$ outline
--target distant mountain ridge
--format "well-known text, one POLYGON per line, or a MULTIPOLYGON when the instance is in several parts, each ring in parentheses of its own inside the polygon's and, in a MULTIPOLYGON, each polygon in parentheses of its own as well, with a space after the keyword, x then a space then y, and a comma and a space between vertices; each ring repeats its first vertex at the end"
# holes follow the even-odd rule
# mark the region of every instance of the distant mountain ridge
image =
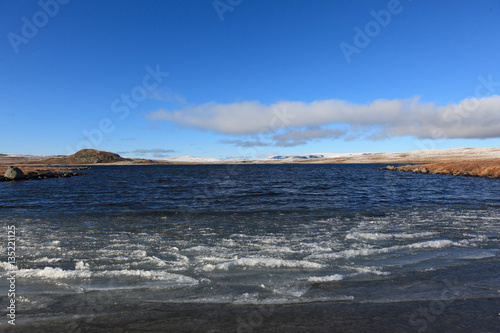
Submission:
POLYGON ((325 156, 321 154, 311 154, 309 155, 276 155, 269 157, 268 158, 268 159, 275 160, 294 159, 307 159, 324 158, 325 156))
POLYGON ((191 162, 196 163, 196 162, 200 163, 205 162, 218 162, 221 160, 214 158, 207 158, 188 156, 182 156, 180 157, 168 158, 164 158, 158 159, 156 160, 163 161, 182 162, 191 162))
POLYGON ((398 153, 362 152, 348 153, 320 153, 289 155, 275 155, 262 159, 253 160, 241 158, 222 159, 186 156, 170 158, 151 159, 137 158, 126 158, 114 153, 96 149, 85 149, 68 156, 25 155, 0 153, 0 166, 16 166, 24 164, 56 165, 81 165, 104 164, 128 165, 145 164, 271 164, 308 163, 317 164, 332 163, 336 164, 343 163, 357 164, 370 163, 374 164, 387 163, 405 164, 412 163, 427 163, 486 160, 500 160, 500 148, 453 148, 438 150, 421 150, 398 153))

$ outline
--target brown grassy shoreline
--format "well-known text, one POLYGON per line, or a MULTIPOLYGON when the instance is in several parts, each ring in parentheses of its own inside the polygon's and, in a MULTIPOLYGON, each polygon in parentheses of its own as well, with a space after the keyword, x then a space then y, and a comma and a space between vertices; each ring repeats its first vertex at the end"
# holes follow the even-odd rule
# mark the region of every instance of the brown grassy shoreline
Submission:
POLYGON ((414 165, 409 165, 394 167, 389 166, 383 169, 389 170, 418 173, 429 174, 455 175, 459 176, 482 177, 500 179, 500 159, 495 160, 473 161, 451 162, 445 162, 414 165))

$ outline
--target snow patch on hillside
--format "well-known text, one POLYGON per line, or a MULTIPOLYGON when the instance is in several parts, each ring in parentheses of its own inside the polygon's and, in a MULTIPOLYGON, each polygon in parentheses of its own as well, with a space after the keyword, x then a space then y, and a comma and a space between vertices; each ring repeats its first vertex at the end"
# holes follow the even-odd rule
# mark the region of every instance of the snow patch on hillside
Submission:
POLYGON ((218 162, 221 160, 214 158, 206 158, 198 157, 186 156, 182 156, 180 157, 156 159, 159 160, 165 161, 180 162, 190 162, 197 163, 214 162, 218 162))
POLYGON ((319 153, 323 155, 324 155, 325 158, 341 158, 359 156, 366 156, 373 155, 386 154, 382 152, 350 152, 348 153, 319 153))
POLYGON ((305 159, 329 158, 341 158, 359 156, 365 156, 369 155, 384 154, 379 152, 357 152, 353 153, 315 153, 311 154, 291 155, 274 155, 267 158, 269 160, 284 160, 305 159))
POLYGON ((276 155, 268 157, 267 159, 276 160, 295 159, 309 159, 324 158, 324 155, 320 154, 308 154, 304 155, 276 155))
MULTIPOLYGON (((28 158, 37 159, 53 157, 55 156, 49 155, 37 155, 19 154, 6 154, 0 153, 0 157, 20 158, 28 158)), ((59 156, 63 156, 61 155, 56 155, 59 156)))

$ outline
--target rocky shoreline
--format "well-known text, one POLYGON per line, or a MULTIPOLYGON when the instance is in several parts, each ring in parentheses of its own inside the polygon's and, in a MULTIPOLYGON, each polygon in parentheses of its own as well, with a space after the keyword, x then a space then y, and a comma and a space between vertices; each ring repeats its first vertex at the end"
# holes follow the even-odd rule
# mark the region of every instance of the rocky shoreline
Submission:
POLYGON ((429 174, 450 175, 472 177, 482 177, 496 179, 500 179, 500 161, 496 160, 488 160, 486 161, 474 161, 452 162, 433 163, 429 164, 410 165, 398 166, 398 167, 390 165, 379 169, 383 170, 429 174))
POLYGON ((51 167, 49 168, 45 167, 41 168, 33 167, 23 167, 23 170, 17 167, 13 166, 9 166, 7 169, 0 167, 0 174, 5 174, 2 176, 0 176, 0 182, 12 181, 16 181, 39 180, 53 178, 67 178, 75 176, 81 176, 82 173, 74 170, 88 170, 90 167, 75 167, 71 168, 63 167, 51 167))

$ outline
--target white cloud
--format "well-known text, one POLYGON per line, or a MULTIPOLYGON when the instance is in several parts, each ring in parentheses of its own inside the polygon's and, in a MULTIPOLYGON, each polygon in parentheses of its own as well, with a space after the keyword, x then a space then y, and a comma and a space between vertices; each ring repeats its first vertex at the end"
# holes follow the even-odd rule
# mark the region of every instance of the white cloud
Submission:
POLYGON ((368 104, 356 104, 341 100, 326 100, 309 103, 289 101, 283 101, 270 105, 264 105, 257 101, 250 101, 228 104, 209 103, 172 111, 160 110, 150 113, 147 117, 152 120, 164 120, 174 122, 181 126, 206 130, 232 135, 252 135, 272 134, 277 142, 291 143, 302 142, 307 138, 322 137, 340 137, 345 133, 327 132, 333 129, 316 129, 316 133, 309 132, 315 127, 342 124, 347 125, 346 138, 361 132, 371 134, 366 138, 374 140, 393 136, 412 136, 420 138, 487 138, 500 137, 500 96, 495 95, 480 99, 474 98, 463 100, 459 103, 436 107, 433 103, 420 103, 419 99, 391 100, 380 99, 368 104), (284 130, 289 132, 279 135, 284 130))
POLYGON ((329 129, 325 128, 323 129, 316 129, 294 130, 273 136, 272 139, 276 141, 275 144, 276 146, 287 147, 291 147, 305 144, 310 141, 315 139, 319 139, 326 138, 334 139, 342 137, 346 135, 346 131, 338 129, 329 129))
POLYGON ((268 146, 271 144, 258 140, 260 139, 241 140, 237 139, 231 140, 233 139, 225 139, 220 141, 220 143, 228 144, 232 144, 239 147, 246 147, 244 148, 253 147, 261 147, 268 146))

